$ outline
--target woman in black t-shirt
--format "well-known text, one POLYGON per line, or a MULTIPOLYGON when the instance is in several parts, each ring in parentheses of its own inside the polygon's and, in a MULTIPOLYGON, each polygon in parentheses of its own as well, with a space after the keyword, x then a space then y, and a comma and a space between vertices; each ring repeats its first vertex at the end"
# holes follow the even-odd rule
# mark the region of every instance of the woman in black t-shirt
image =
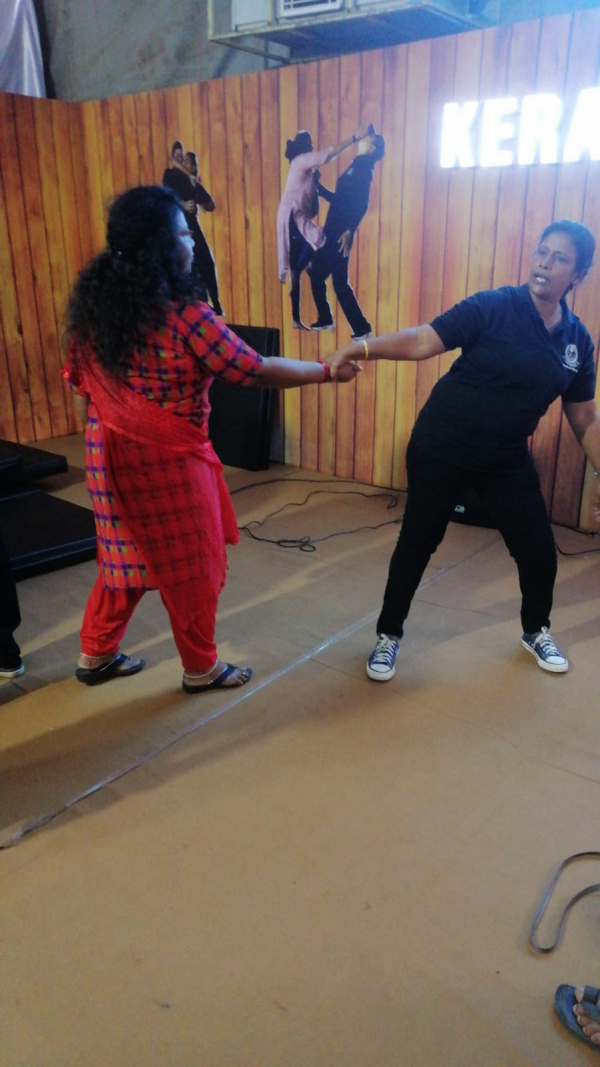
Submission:
POLYGON ((377 623, 378 640, 367 664, 367 675, 375 681, 391 680, 405 620, 429 559, 440 543, 456 506, 465 490, 472 489, 478 494, 517 564, 522 598, 522 643, 545 671, 564 673, 569 665, 549 635, 550 617, 557 566, 554 539, 539 480, 526 442, 550 404, 560 395, 567 420, 594 471, 597 486, 594 515, 600 523, 600 415, 594 399, 594 349, 589 333, 569 308, 564 297, 586 277, 593 259, 596 240, 585 226, 564 219, 546 227, 533 255, 527 285, 477 293, 428 324, 366 341, 350 343, 330 358, 332 371, 357 358, 421 361, 461 346, 462 353, 433 389, 415 424, 407 452, 408 492, 401 533, 392 557, 382 610, 377 623))

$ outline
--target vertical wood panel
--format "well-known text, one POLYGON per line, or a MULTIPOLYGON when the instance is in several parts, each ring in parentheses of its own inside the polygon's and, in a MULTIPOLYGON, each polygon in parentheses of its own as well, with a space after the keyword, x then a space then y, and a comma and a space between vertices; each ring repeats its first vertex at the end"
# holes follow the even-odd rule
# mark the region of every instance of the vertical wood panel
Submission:
POLYGON ((133 94, 121 98, 122 106, 121 110, 122 120, 123 142, 125 162, 126 188, 131 188, 141 183, 140 172, 140 158, 138 137, 139 131, 136 110, 136 102, 133 94))
POLYGON ((248 321, 257 325, 265 325, 265 286, 263 240, 264 227, 263 223, 262 172, 261 162, 262 154, 261 129, 260 86, 259 75, 255 73, 243 79, 242 86, 243 130, 243 159, 245 198, 245 222, 247 246, 248 296, 248 321))
POLYGON ((0 275, 2 279, 2 299, 0 303, 0 320, 2 324, 2 366, 6 368, 7 374, 3 381, 9 387, 1 389, 2 397, 0 404, 3 436, 10 440, 28 441, 34 439, 33 421, 28 387, 23 335, 16 289, 16 282, 9 231, 8 218, 11 206, 2 175, 4 162, 7 167, 17 169, 18 163, 15 142, 8 139, 12 132, 12 115, 9 122, 8 107, 9 99, 8 94, 0 94, 0 134, 5 149, 0 156, 0 275))
MULTIPOLYGON (((318 435, 319 419, 319 397, 320 385, 310 385, 302 388, 300 399, 301 414, 300 447, 301 467, 310 470, 317 470, 319 465, 318 435)), ((318 126, 319 74, 319 65, 315 63, 300 65, 298 73, 298 129, 308 129, 316 145, 318 126)), ((309 325, 316 320, 308 276, 304 273, 301 277, 301 320, 309 325)), ((318 334, 302 330, 300 337, 300 350, 302 359, 314 360, 318 358, 318 334)), ((290 136, 296 135, 294 130, 290 136)))
MULTIPOLYGON (((396 330, 398 323, 398 293, 400 283, 400 251, 403 222, 402 211, 404 176, 404 145, 406 112, 407 46, 385 50, 383 57, 383 109, 381 126, 386 142, 386 156, 377 166, 381 168, 377 305, 377 333, 387 333, 396 330)), ((397 453, 402 427, 396 427, 397 391, 397 368, 391 361, 379 361, 377 365, 377 386, 375 416, 373 469, 373 481, 375 485, 389 486, 393 484, 394 457, 397 453)))
MULTIPOLYGON (((355 430, 357 382, 348 385, 337 387, 337 422, 335 464, 336 475, 352 479, 354 472, 355 430)), ((360 56, 342 56, 340 60, 340 93, 338 137, 343 141, 355 131, 359 121, 361 101, 360 56)), ((350 254, 349 281, 356 291, 356 260, 354 254, 350 254)), ((335 307, 338 318, 338 342, 342 340, 345 321, 337 308, 337 302, 332 300, 332 308, 335 307)))
MULTIPOLYGON (((192 112, 194 136, 194 143, 198 156, 199 175, 202 183, 215 200, 215 211, 220 211, 222 207, 222 196, 220 174, 220 160, 215 160, 213 165, 210 138, 210 116, 208 106, 208 92, 207 83, 202 83, 193 87, 192 102, 192 112), (213 188, 216 180, 217 191, 213 188)), ((211 249, 215 255, 218 275, 218 260, 215 247, 215 241, 213 213, 205 212, 199 209, 199 221, 203 232, 211 249)))
MULTIPOLYGON (((278 70, 279 86, 279 149, 277 158, 279 165, 280 193, 283 193, 287 179, 289 166, 284 154, 287 139, 294 137, 298 129, 298 66, 291 66, 278 70)), ((285 461, 294 466, 300 466, 300 433, 301 411, 300 389, 287 389, 283 393, 285 461)), ((283 347, 283 354, 291 358, 300 358, 300 343, 298 331, 293 330, 289 294, 289 273, 285 285, 280 285, 283 347)), ((266 224, 270 230, 269 238, 276 242, 276 214, 266 224)))
POLYGON ((149 94, 145 91, 134 96, 134 107, 138 157, 137 164, 137 174, 136 179, 139 184, 149 185, 160 181, 162 174, 156 175, 154 169, 152 138, 152 131, 150 115, 149 94))
POLYGON ((169 163, 171 144, 168 140, 166 114, 164 95, 160 89, 148 93, 148 98, 152 139, 152 164, 153 182, 160 183, 164 172, 169 163))
MULTIPOLYGON (((65 294, 63 300, 54 293, 54 299, 59 333, 58 344, 63 345, 66 307, 69 292, 83 264, 83 256, 74 191, 74 181, 69 124, 69 105, 62 101, 53 101, 52 112, 52 125, 56 167, 56 195, 60 210, 59 216, 62 238, 62 249, 64 256, 64 282, 65 294)), ((63 381, 63 391, 65 400, 69 432, 77 432, 83 427, 75 411, 71 396, 66 385, 63 381)))
MULTIPOLYGON (((373 328, 377 332, 377 300, 378 288, 380 191, 382 166, 379 162, 375 167, 368 210, 360 225, 355 243, 358 247, 351 253, 357 257, 358 282, 356 290, 357 298, 365 316, 372 322, 373 328)), ((360 481, 371 484, 373 477, 375 428, 376 395, 378 390, 383 390, 385 377, 379 375, 380 364, 376 362, 358 377, 356 385, 357 408, 355 446, 355 477, 360 481)), ((360 119, 365 125, 372 121, 377 130, 381 130, 381 121, 383 106, 383 54, 380 50, 362 54, 361 60, 361 110, 360 119)))
MULTIPOLYGON (((469 294, 492 287, 493 264, 496 250, 498 207, 500 187, 500 168, 477 169, 474 177, 470 253, 466 292, 469 294)), ((483 39, 480 87, 479 91, 482 99, 505 96, 506 77, 511 36, 510 26, 502 26, 484 32, 483 39)))
POLYGON ((118 196, 128 187, 125 135, 123 119, 123 103, 121 97, 115 97, 103 102, 105 106, 105 112, 108 118, 108 127, 110 134, 110 152, 112 164, 112 171, 114 194, 118 196))
POLYGON ((232 293, 232 266, 229 233, 230 229, 229 214, 229 190, 230 186, 227 151, 227 134, 225 114, 224 80, 219 80, 208 83, 207 92, 208 110, 210 117, 210 153, 213 178, 211 192, 215 192, 216 206, 213 224, 215 256, 219 273, 219 286, 220 298, 230 322, 235 322, 232 293))
POLYGON ((89 244, 84 257, 87 260, 105 245, 106 217, 109 200, 113 194, 112 171, 110 157, 105 155, 105 145, 109 138, 108 115, 95 102, 82 104, 80 110, 81 130, 84 170, 80 167, 81 158, 74 154, 74 169, 76 181, 76 190, 79 219, 86 210, 89 214, 89 244))
MULTIPOLYGON (((260 94, 261 162, 262 202, 263 214, 262 221, 264 268, 265 325, 280 330, 281 354, 286 355, 283 344, 282 287, 278 279, 277 245, 275 223, 280 197, 280 147, 279 124, 279 85, 278 70, 262 71, 259 76, 260 94)), ((285 461, 284 412, 284 391, 277 394, 271 452, 278 461, 285 461)))
MULTIPOLYGON (((339 59, 329 59, 319 63, 319 108, 317 138, 319 146, 339 143, 339 109, 331 107, 331 100, 339 100, 339 80, 340 76, 339 59)), ((319 432, 318 436, 319 470, 327 474, 335 474, 335 439, 337 400, 339 391, 339 387, 323 387, 318 391, 319 411, 319 432)), ((323 332, 318 335, 318 344, 319 358, 323 359, 337 348, 336 330, 323 332)), ((326 187, 334 189, 337 178, 337 159, 327 166, 327 178, 324 182, 326 187)), ((326 217, 326 210, 321 210, 318 221, 323 225, 326 217)), ((309 288, 309 280, 307 276, 305 287, 309 288)), ((313 320, 317 317, 315 308, 313 320)))
POLYGON ((42 333, 44 369, 52 424, 52 436, 67 434, 69 426, 61 368, 61 355, 60 338, 64 328, 64 312, 69 290, 66 268, 66 258, 60 212, 56 210, 58 201, 58 179, 52 121, 53 102, 48 100, 37 101, 32 117, 34 137, 33 142, 39 174, 40 198, 38 202, 37 238, 42 254, 36 259, 37 302, 41 324, 45 324, 42 333))
POLYGON ((104 239, 100 229, 105 229, 109 208, 117 192, 114 181, 112 161, 112 142, 108 101, 95 101, 91 104, 85 104, 83 113, 89 147, 87 155, 89 179, 92 183, 95 202, 100 204, 100 210, 94 212, 95 249, 99 248, 104 239))
POLYGON ((228 174, 231 182, 229 201, 229 226, 230 252, 232 267, 231 277, 232 309, 234 321, 241 324, 249 323, 246 218, 245 204, 246 200, 242 111, 241 77, 231 77, 224 80, 226 127, 226 146, 228 174))
MULTIPOLYGON (((429 114, 428 90, 430 78, 431 42, 425 41, 410 45, 408 51, 407 86, 407 119, 405 127, 403 217, 400 252, 400 286, 398 319, 400 328, 415 326, 420 320, 422 259, 424 226, 424 201, 427 155, 427 144, 422 131, 427 129, 429 114)), ((407 440, 415 418, 415 399, 417 384, 417 365, 405 362, 397 364, 397 385, 396 432, 407 440)), ((394 453, 393 485, 398 488, 406 486, 405 448, 394 453)))
MULTIPOLYGON (((431 61, 429 91, 429 118, 426 150, 427 154, 422 260, 422 285, 418 323, 427 323, 443 310, 442 300, 450 179, 450 171, 440 167, 440 134, 444 104, 455 99, 455 81, 457 40, 456 35, 433 41, 431 47, 431 61)), ((420 411, 439 376, 439 357, 435 357, 422 363, 417 370, 416 410, 420 411)), ((417 325, 415 321, 402 324, 408 326, 417 325)), ((405 432, 404 451, 408 440, 405 432)))
MULTIPOLYGON (((0 92, 0 141, 14 151, 12 168, 8 155, 2 154, 2 176, 6 200, 8 227, 19 313, 18 328, 22 330, 24 355, 26 368, 26 380, 23 384, 29 397, 33 422, 33 437, 37 439, 51 436, 51 421, 44 373, 42 346, 34 281, 34 267, 33 256, 37 250, 30 246, 27 220, 28 212, 36 210, 39 191, 28 187, 26 195, 24 176, 30 173, 29 166, 32 152, 31 101, 24 97, 11 97, 0 92)), ((21 414, 27 415, 19 406, 16 413, 19 424, 21 414)), ((31 178, 32 187, 36 177, 31 178)))
POLYGON ((178 138, 183 142, 184 152, 191 151, 198 151, 196 131, 194 127, 193 114, 192 87, 189 85, 183 85, 175 88, 170 91, 174 94, 176 102, 178 138))

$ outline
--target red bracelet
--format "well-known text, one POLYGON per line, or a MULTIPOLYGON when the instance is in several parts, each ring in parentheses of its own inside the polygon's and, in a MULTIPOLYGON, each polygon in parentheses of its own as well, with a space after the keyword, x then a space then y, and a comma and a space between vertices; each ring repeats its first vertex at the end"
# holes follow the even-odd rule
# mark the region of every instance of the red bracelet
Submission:
POLYGON ((318 361, 323 368, 325 375, 324 382, 328 382, 332 380, 331 369, 330 364, 320 360, 318 361))

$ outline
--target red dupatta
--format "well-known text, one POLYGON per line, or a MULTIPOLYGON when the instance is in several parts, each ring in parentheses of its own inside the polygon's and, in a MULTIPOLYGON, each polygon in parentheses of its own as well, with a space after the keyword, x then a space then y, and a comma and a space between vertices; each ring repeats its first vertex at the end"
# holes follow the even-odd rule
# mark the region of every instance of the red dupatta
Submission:
POLYGON ((146 565, 151 583, 160 589, 176 589, 184 623, 197 614, 202 598, 202 588, 208 585, 218 597, 225 581, 227 564, 225 545, 238 543, 239 535, 234 511, 222 473, 222 466, 208 438, 188 420, 160 407, 157 403, 129 389, 119 380, 107 375, 92 358, 81 364, 81 386, 94 403, 101 424, 107 478, 118 508, 146 565))

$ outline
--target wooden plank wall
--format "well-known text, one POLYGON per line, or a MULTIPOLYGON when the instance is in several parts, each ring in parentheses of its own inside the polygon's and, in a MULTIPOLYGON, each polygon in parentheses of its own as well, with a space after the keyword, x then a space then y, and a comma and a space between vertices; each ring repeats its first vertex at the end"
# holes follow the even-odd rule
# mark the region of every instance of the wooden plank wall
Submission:
MULTIPOLYGON (((600 163, 442 171, 439 165, 439 137, 443 103, 546 91, 564 93, 573 101, 579 89, 599 83, 600 10, 586 11, 201 84, 73 105, 0 94, 0 267, 4 286, 0 312, 0 371, 10 387, 0 391, 0 437, 25 441, 61 436, 78 426, 59 376, 62 325, 66 296, 78 269, 103 244, 107 205, 113 196, 133 184, 160 181, 175 138, 198 153, 201 178, 216 200, 217 211, 200 219, 217 263, 222 301, 228 321, 280 328, 284 355, 305 359, 322 358, 348 339, 350 331, 333 298, 335 330, 317 335, 292 330, 288 291, 278 282, 275 218, 288 167, 283 155, 286 139, 306 127, 320 148, 348 137, 360 123, 373 121, 386 138, 386 158, 376 167, 369 210, 360 227, 350 261, 350 278, 365 313, 378 333, 423 322, 477 289, 524 281, 534 240, 549 219, 566 217, 584 221, 600 239, 600 163)), ((280 458, 293 465, 383 486, 405 487, 405 449, 415 418, 437 378, 450 367, 455 352, 417 366, 379 363, 368 367, 352 387, 290 389, 281 397, 279 419, 280 458)), ((589 480, 582 457, 557 403, 535 433, 533 447, 553 520, 570 526, 586 525, 589 480)), ((575 297, 575 307, 597 342, 600 334, 600 253, 595 268, 575 297)), ((323 182, 331 187, 352 156, 348 152, 323 170, 323 182)), ((302 279, 302 319, 309 323, 315 318, 307 276, 302 279)))

